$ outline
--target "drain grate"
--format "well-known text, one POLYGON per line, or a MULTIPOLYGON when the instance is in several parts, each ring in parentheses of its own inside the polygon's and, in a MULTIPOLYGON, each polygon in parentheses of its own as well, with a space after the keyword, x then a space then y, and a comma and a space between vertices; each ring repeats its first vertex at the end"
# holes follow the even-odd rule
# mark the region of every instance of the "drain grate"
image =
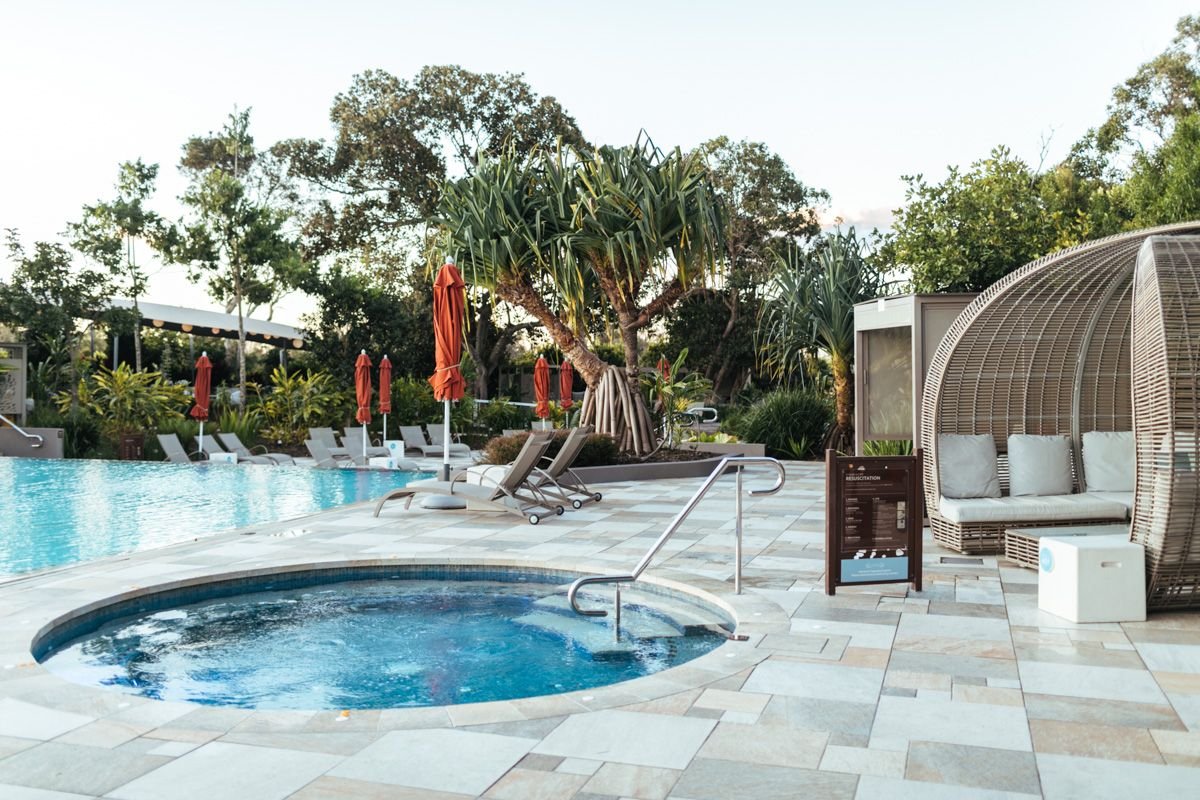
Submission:
POLYGON ((982 558, 973 557, 951 556, 942 556, 939 563, 946 564, 969 565, 975 565, 982 566, 984 562, 982 558))

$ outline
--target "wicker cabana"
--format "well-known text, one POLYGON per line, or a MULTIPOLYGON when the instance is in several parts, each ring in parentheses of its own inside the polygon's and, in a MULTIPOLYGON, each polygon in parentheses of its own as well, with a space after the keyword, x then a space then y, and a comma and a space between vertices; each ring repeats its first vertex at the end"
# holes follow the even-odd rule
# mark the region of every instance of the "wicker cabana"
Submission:
MULTIPOLYGON (((1169 376, 1156 378, 1154 396, 1139 376, 1137 399, 1154 413, 1171 414, 1172 421, 1160 423, 1149 437, 1179 430, 1180 413, 1169 411, 1168 396, 1192 408, 1191 429, 1195 429, 1196 388, 1194 370, 1187 383, 1167 367, 1185 337, 1190 313, 1192 344, 1200 337, 1194 276, 1189 307, 1176 298, 1170 304, 1176 316, 1168 320, 1143 310, 1149 288, 1138 290, 1138 321, 1133 324, 1134 276, 1139 251, 1148 237, 1200 234, 1200 221, 1128 233, 1088 243, 1044 257, 1001 279, 972 302, 952 325, 934 355, 925 384, 920 442, 925 451, 925 491, 933 535, 939 543, 962 552, 1000 552, 1005 529, 1017 523, 993 520, 977 523, 953 522, 940 511, 938 440, 940 434, 989 434, 995 441, 1002 494, 1008 495, 1007 442, 1010 434, 1067 435, 1071 440, 1073 494, 1087 491, 1081 456, 1081 438, 1084 431, 1134 431, 1133 353, 1137 353, 1138 369, 1169 376)), ((1145 493, 1151 489, 1141 467, 1152 445, 1143 443, 1139 433, 1135 528, 1141 531, 1145 493)), ((1170 542, 1146 543, 1153 565, 1160 554, 1197 546, 1193 535, 1185 546, 1168 534, 1170 542)), ((1182 491, 1166 501, 1175 515, 1174 503, 1190 503, 1191 525, 1195 526, 1195 483, 1189 500, 1182 491)), ((1051 522, 1020 522, 1021 527, 1088 523, 1100 520, 1059 518, 1051 522)), ((1178 286, 1179 278, 1146 277, 1149 270, 1141 272, 1141 281, 1151 280, 1160 296, 1164 285, 1178 286)), ((1134 532, 1140 542, 1149 534, 1134 532)), ((1195 558, 1190 579, 1195 584, 1195 558)))

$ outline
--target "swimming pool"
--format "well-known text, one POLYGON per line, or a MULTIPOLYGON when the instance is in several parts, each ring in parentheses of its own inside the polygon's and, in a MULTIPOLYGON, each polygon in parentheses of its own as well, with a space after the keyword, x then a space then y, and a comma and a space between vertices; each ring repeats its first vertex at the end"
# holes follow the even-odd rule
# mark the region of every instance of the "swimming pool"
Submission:
POLYGON ((428 474, 397 471, 213 465, 179 465, 145 462, 0 458, 0 576, 47 568, 173 543, 239 527, 293 518, 340 505, 371 499, 428 474))
POLYGON ((624 604, 620 637, 614 635, 611 618, 580 617, 567 607, 564 583, 577 575, 528 569, 409 565, 328 570, 199 585, 154 594, 75 618, 34 644, 35 655, 50 672, 70 681, 163 700, 258 709, 363 709, 462 704, 554 694, 599 687, 662 671, 712 651, 726 641, 714 628, 727 625, 725 616, 691 596, 632 593, 624 604))

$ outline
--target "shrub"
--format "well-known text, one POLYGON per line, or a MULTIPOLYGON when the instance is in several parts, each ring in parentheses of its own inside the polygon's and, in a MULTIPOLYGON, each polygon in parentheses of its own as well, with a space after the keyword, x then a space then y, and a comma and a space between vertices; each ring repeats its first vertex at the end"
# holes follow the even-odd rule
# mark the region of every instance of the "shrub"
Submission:
POLYGON ((91 414, 80 408, 62 413, 47 405, 40 404, 28 415, 26 427, 35 428, 59 428, 63 429, 64 453, 65 458, 97 458, 108 453, 108 448, 101 448, 101 436, 98 420, 91 414))
POLYGON ((401 377, 393 380, 392 384, 390 420, 394 420, 400 425, 410 425, 442 419, 442 406, 434 397, 432 389, 428 381, 419 378, 401 377))
POLYGON ((272 374, 273 387, 261 401, 262 434, 272 441, 291 446, 302 444, 310 427, 332 426, 339 421, 344 410, 346 393, 339 390, 328 373, 319 372, 306 375, 299 373, 290 374, 282 367, 277 367, 272 374))
POLYGON ((229 410, 222 412, 217 421, 216 429, 224 433, 232 433, 237 435, 240 441, 248 447, 252 447, 257 442, 263 421, 263 416, 260 408, 251 408, 240 414, 235 411, 229 410))
MULTIPOLYGON (((620 462, 620 452, 616 442, 609 435, 591 434, 587 438, 574 464, 578 467, 611 465, 620 462)), ((529 435, 525 432, 514 436, 497 437, 489 441, 483 451, 483 464, 509 464, 516 458, 529 435)), ((558 431, 546 454, 551 457, 556 456, 568 436, 568 431, 558 431)))
POLYGON ((736 428, 730 429, 741 441, 765 444, 767 455, 783 458, 802 459, 820 458, 822 446, 834 419, 834 410, 829 397, 806 389, 780 389, 767 394, 734 420, 736 428))
POLYGON ((913 442, 909 440, 868 440, 863 442, 863 455, 870 456, 900 456, 913 455, 913 442))
POLYGON ((527 427, 534 417, 529 408, 513 405, 506 397, 499 397, 487 403, 478 404, 476 423, 486 429, 486 433, 493 436, 499 435, 504 429, 522 429, 527 427))
MULTIPOLYGON (((123 436, 157 429, 161 423, 183 417, 182 410, 189 404, 184 388, 166 381, 160 373, 149 371, 136 372, 126 364, 121 364, 114 370, 103 368, 80 385, 79 406, 97 417, 101 432, 114 441, 123 436)), ((61 392, 57 399, 61 411, 68 412, 72 406, 72 397, 61 392)))

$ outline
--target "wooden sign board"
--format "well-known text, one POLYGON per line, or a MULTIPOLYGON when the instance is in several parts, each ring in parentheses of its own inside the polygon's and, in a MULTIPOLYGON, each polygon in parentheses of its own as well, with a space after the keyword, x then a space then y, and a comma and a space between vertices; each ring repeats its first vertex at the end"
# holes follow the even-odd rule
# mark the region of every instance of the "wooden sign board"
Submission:
POLYGON ((916 591, 921 591, 922 569, 923 498, 922 489, 922 455, 919 449, 911 456, 844 457, 829 449, 826 459, 826 594, 833 595, 839 586, 911 582, 916 591))

